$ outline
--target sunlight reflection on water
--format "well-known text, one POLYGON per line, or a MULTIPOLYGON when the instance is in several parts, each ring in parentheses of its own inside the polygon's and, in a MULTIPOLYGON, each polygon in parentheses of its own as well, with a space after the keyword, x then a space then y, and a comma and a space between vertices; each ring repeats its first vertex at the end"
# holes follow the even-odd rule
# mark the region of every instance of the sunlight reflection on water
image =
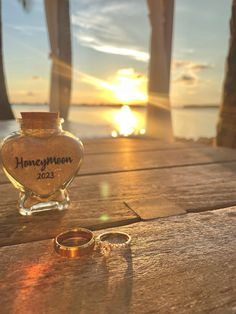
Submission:
MULTIPOLYGON (((145 127, 146 107, 135 107, 130 110, 125 106, 121 107, 101 106, 71 106, 69 117, 70 121, 77 122, 81 129, 81 137, 84 138, 111 137, 110 136, 116 137, 120 134, 124 135, 135 134, 145 134, 145 127)), ((214 137, 216 133, 216 126, 218 115, 218 108, 192 108, 190 109, 172 109, 172 116, 174 135, 181 138, 192 139, 196 140, 201 137, 214 137)), ((19 116, 20 111, 47 111, 49 107, 41 105, 34 106, 26 105, 15 105, 13 108, 16 115, 19 116)))
POLYGON ((115 130, 112 131, 111 134, 113 137, 117 137, 117 135, 125 136, 129 136, 135 134, 145 133, 145 129, 143 128, 142 127, 142 122, 139 116, 133 112, 131 108, 127 105, 123 106, 122 106, 120 110, 114 114, 113 119, 115 126, 115 130))

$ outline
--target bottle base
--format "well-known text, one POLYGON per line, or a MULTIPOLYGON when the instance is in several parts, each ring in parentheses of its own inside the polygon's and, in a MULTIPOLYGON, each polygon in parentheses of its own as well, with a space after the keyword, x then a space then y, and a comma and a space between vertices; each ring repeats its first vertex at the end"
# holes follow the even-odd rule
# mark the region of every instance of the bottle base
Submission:
POLYGON ((30 216, 30 215, 46 211, 54 210, 58 210, 61 211, 66 209, 69 207, 70 201, 67 190, 61 190, 48 198, 46 199, 40 198, 32 194, 23 193, 21 192, 20 194, 18 206, 19 210, 19 213, 24 216, 30 216))

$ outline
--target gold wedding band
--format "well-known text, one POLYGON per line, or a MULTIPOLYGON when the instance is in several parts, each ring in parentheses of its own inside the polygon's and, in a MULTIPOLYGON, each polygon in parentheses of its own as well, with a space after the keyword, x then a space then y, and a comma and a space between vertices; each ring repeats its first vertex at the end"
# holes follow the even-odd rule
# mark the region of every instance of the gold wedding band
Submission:
POLYGON ((129 246, 131 242, 131 236, 128 234, 124 232, 116 231, 112 232, 112 231, 110 232, 105 232, 99 235, 98 235, 97 239, 96 239, 98 243, 104 243, 112 248, 125 248, 129 246), (123 242, 119 243, 113 243, 108 240, 114 238, 117 240, 123 240, 123 242))
POLYGON ((92 252, 94 248, 95 242, 95 238, 93 232, 87 229, 83 228, 77 228, 75 229, 70 229, 66 231, 59 234, 54 240, 54 247, 56 252, 62 256, 71 258, 86 255, 92 252))

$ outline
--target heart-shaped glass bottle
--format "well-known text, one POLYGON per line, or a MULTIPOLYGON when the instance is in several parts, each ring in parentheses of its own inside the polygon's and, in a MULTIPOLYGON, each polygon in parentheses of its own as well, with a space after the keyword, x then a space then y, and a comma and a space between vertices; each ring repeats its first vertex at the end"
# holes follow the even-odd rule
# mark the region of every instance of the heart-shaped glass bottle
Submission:
POLYGON ((69 197, 66 188, 72 181, 76 175, 81 165, 83 157, 83 146, 80 140, 68 132, 62 130, 61 124, 64 120, 59 118, 58 113, 38 112, 21 113, 22 118, 18 120, 20 123, 21 128, 19 132, 15 132, 3 140, 1 148, 1 159, 4 171, 9 179, 16 188, 20 190, 19 205, 19 212, 23 215, 29 215, 36 212, 54 209, 63 210, 69 206, 69 197))

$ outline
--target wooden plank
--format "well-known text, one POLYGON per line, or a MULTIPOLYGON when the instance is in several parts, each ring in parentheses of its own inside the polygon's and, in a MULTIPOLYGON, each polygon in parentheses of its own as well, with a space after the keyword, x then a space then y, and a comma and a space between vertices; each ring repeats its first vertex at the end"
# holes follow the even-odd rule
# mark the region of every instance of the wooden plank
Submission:
POLYGON ((53 251, 53 244, 51 240, 36 242, 1 248, 0 253, 0 277, 1 313, 33 313, 37 308, 37 313, 51 314, 66 313, 128 313, 132 314, 145 313, 234 313, 236 305, 236 230, 235 226, 236 212, 235 207, 216 211, 165 218, 148 222, 142 222, 127 226, 113 229, 128 232, 132 237, 131 250, 113 251, 110 256, 104 257, 97 251, 91 256, 78 259, 70 259, 62 258, 53 251))
POLYGON ((90 227, 96 225, 96 228, 101 228, 104 222, 99 219, 102 214, 111 218, 106 221, 106 225, 120 224, 129 223, 138 218, 132 211, 143 219, 153 219, 165 215, 176 215, 183 212, 200 211, 225 207, 236 204, 236 162, 230 163, 150 170, 127 172, 105 175, 87 176, 76 178, 69 190, 72 206, 65 214, 53 215, 45 212, 44 218, 24 217, 19 216, 16 208, 17 198, 17 192, 10 184, 0 185, 1 195, 0 218, 1 245, 12 244, 48 238, 55 235, 59 228, 66 228, 75 224, 90 227), (36 221, 42 222, 36 232, 28 232, 36 228, 36 221), (130 211, 124 206, 124 202, 129 206, 130 211))
MULTIPOLYGON (((205 145, 197 144, 192 143, 192 144, 181 142, 166 143, 162 141, 144 138, 120 138, 118 139, 105 139, 87 140, 83 141, 85 150, 85 163, 81 171, 85 174, 90 173, 91 165, 97 165, 94 162, 95 157, 87 155, 110 154, 125 153, 138 152, 138 151, 145 152, 159 150, 167 150, 189 148, 193 147, 196 148, 205 147, 205 145), (86 166, 88 162, 88 166, 86 166)), ((15 125, 15 121, 7 122, 5 121, 1 122, 0 120, 0 139, 6 136, 11 133, 10 131, 17 129, 15 125), (15 129, 12 127, 15 126, 15 129)), ((98 156, 97 162, 99 170, 95 169, 95 173, 100 172, 108 172, 112 171, 111 167, 107 171, 106 167, 109 166, 109 162, 104 170, 99 163, 99 160, 103 160, 105 156, 98 156)), ((1 161, 0 162, 0 184, 8 181, 5 175, 2 170, 1 161)), ((127 160, 130 156, 124 156, 123 160, 127 160)), ((113 160, 114 156, 110 156, 108 161, 113 160)), ((118 159, 122 160, 122 157, 116 157, 116 161, 118 159)), ((128 168, 125 164, 122 168, 128 168)), ((113 170, 117 171, 116 166, 113 170)), ((104 161, 102 164, 105 165, 104 161)))
POLYGON ((178 204, 174 203, 166 198, 164 197, 158 197, 156 198, 147 199, 135 200, 126 202, 126 203, 128 207, 133 209, 142 219, 143 220, 147 220, 162 217, 174 216, 184 214, 188 213, 187 212, 182 206, 178 206, 178 204))
POLYGON ((166 151, 160 150, 156 151, 122 152, 124 153, 92 155, 86 156, 80 172, 80 174, 84 175, 102 173, 107 173, 138 170, 159 168, 180 166, 187 165, 192 165, 231 161, 236 161, 236 150, 232 149, 205 147, 203 148, 187 148, 179 150, 177 149, 166 151))
POLYGON ((125 138, 107 139, 103 139, 85 140, 83 141, 85 149, 85 155, 90 154, 102 154, 124 152, 150 151, 159 150, 169 150, 176 149, 191 148, 206 147, 206 145, 197 143, 192 143, 176 141, 171 142, 168 143, 160 140, 144 137, 142 138, 125 138))
POLYGON ((70 194, 72 199, 80 199, 80 201, 96 201, 100 199, 127 201, 150 199, 160 197, 165 198, 174 204, 173 206, 180 207, 188 211, 196 211, 219 208, 236 204, 236 162, 229 163, 181 167, 117 173, 113 174, 80 177, 75 179, 70 189, 70 194))
MULTIPOLYGON (((79 173, 81 175, 88 175, 102 173, 109 173, 125 171, 132 171, 137 170, 170 167, 188 165, 212 163, 230 161, 236 160, 236 150, 232 149, 204 147, 199 149, 192 148, 176 149, 170 150, 167 152, 166 150, 130 152, 123 152, 112 154, 98 154, 86 155, 83 164, 79 173)), ((4 174, 0 172, 0 184, 8 182, 8 180, 4 174)))
POLYGON ((6 206, 0 205, 0 246, 12 245, 22 243, 51 238, 66 229, 80 226, 97 230, 107 227, 123 225, 139 221, 141 219, 121 201, 114 201, 112 202, 99 200, 97 201, 85 202, 75 201, 72 202, 69 209, 62 212, 55 211, 53 212, 45 212, 29 217, 21 216, 18 212, 15 204, 10 204, 6 206))
MULTIPOLYGON (((235 190, 236 180, 236 163, 226 163, 226 164, 198 166, 185 167, 162 170, 142 173, 142 180, 140 177, 140 185, 142 183, 143 193, 139 192, 139 196, 124 196, 127 205, 144 220, 167 216, 183 214, 185 212, 197 212, 220 208, 229 206, 236 205, 236 194, 235 190)), ((137 175, 135 179, 126 179, 133 182, 137 181, 137 175)), ((137 185, 132 189, 138 188, 137 185)))
MULTIPOLYGON (((111 174, 79 177, 74 180, 69 190, 71 198, 73 201, 88 202, 102 200, 115 201, 113 200, 125 201, 147 199, 159 197, 167 198, 171 202, 191 211, 210 208, 218 208, 229 205, 236 202, 236 162, 229 163, 181 167, 117 173, 111 174)), ((6 187, 2 204, 8 205, 7 194, 11 195, 15 189, 10 185, 2 185, 6 187)), ((11 204, 17 199, 13 196, 11 200, 11 204)))

